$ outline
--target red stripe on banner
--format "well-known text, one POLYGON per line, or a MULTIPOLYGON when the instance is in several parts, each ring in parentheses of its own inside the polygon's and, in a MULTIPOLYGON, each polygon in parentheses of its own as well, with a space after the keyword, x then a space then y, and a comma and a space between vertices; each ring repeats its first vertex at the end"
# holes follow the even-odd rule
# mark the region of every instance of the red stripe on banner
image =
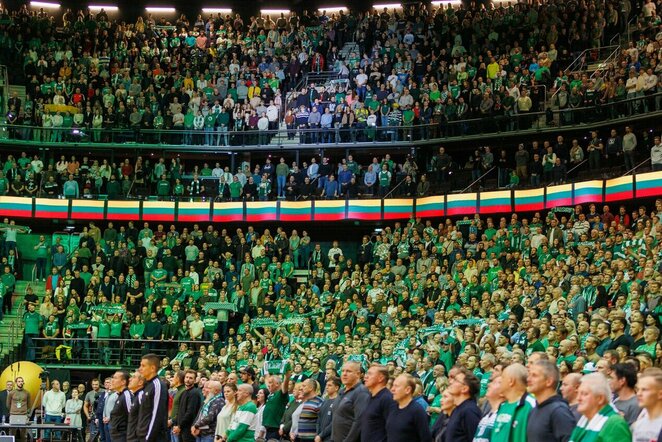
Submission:
POLYGON ((570 197, 563 197, 556 199, 553 197, 550 199, 548 199, 547 204, 547 208, 551 208, 559 206, 572 205, 572 198, 570 197))
POLYGON ((134 220, 134 221, 138 219, 138 215, 137 213, 133 214, 124 214, 112 213, 108 213, 107 215, 107 219, 110 220, 134 220))
POLYGON ((100 219, 104 219, 103 211, 102 213, 95 212, 75 211, 77 212, 72 211, 71 218, 74 219, 93 219, 95 220, 100 219))
POLYGON ((178 221, 187 222, 209 221, 209 216, 207 215, 198 214, 194 215, 185 215, 179 214, 178 217, 178 221))
POLYGON ((246 219, 246 221, 250 222, 253 221, 272 221, 276 219, 275 212, 274 213, 262 214, 247 214, 246 219))
POLYGON ((631 199, 633 196, 633 192, 630 188, 630 190, 619 192, 611 193, 607 193, 605 196, 605 201, 611 202, 612 201, 624 200, 631 199))
POLYGON ((67 218, 68 215, 66 209, 64 212, 60 212, 41 210, 37 209, 36 212, 36 217, 41 218, 67 218))
POLYGON ((427 210, 416 210, 416 217, 427 218, 431 218, 444 216, 444 214, 443 210, 429 209, 427 210))
POLYGON ((474 213, 476 212, 475 205, 474 205, 469 206, 456 207, 448 208, 447 211, 447 216, 458 215, 464 215, 474 213))
POLYGON ((243 221, 243 214, 226 214, 224 215, 214 215, 213 218, 213 222, 235 221, 243 221))
POLYGON ((173 214, 163 214, 147 213, 143 213, 142 220, 145 221, 174 221, 174 218, 175 219, 173 214))
POLYGON ((0 213, 18 217, 32 217, 32 210, 14 209, 9 209, 7 210, 0 210, 0 213))
POLYGON ((532 211, 543 210, 544 208, 544 203, 540 202, 540 203, 518 204, 516 206, 516 211, 532 211))
POLYGON ((333 221, 344 220, 344 213, 342 214, 315 214, 314 220, 317 221, 333 221))
POLYGON ((312 219, 311 215, 309 214, 281 214, 280 219, 280 221, 311 221, 312 219))
POLYGON ((636 193, 637 197, 637 198, 648 197, 659 196, 662 192, 660 189, 652 188, 648 188, 644 189, 637 189, 636 193))
MULTIPOLYGON (((381 218, 381 213, 377 212, 378 213, 372 212, 352 212, 350 211, 348 215, 348 219, 365 220, 380 220, 381 218)), ((385 215, 385 219, 387 219, 386 214, 385 215)))
POLYGON ((481 206, 480 209, 480 213, 483 214, 491 214, 496 213, 511 212, 512 210, 511 206, 501 204, 500 205, 492 206, 491 205, 487 206, 481 206))

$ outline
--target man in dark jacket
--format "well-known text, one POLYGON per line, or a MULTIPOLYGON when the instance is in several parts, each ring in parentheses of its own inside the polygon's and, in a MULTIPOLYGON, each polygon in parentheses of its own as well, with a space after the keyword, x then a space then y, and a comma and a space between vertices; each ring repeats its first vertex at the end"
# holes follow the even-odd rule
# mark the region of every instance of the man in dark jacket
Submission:
POLYGON ((200 409, 193 425, 196 438, 203 439, 215 435, 217 417, 225 403, 221 393, 222 387, 220 382, 216 381, 207 381, 204 386, 205 400, 200 409))
POLYGON ((127 442, 127 430, 129 417, 133 400, 133 396, 127 387, 129 382, 129 376, 128 372, 122 370, 116 372, 112 378, 112 389, 117 392, 118 397, 110 414, 110 421, 113 423, 110 426, 110 439, 114 442, 127 442))
POLYGON ((160 367, 160 361, 159 357, 153 354, 148 354, 142 357, 139 370, 140 374, 145 378, 145 385, 143 391, 143 397, 139 407, 137 426, 136 432, 139 439, 146 442, 160 442, 167 439, 168 400, 169 399, 166 385, 158 378, 157 373, 160 367))
POLYGON ((131 406, 128 417, 127 424, 127 442, 138 442, 137 429, 138 414, 143 393, 144 383, 144 378, 136 371, 129 380, 128 388, 133 395, 131 406))
POLYGON ((480 382, 474 374, 468 370, 463 368, 456 373, 454 377, 450 379, 448 389, 452 396, 456 407, 453 411, 448 420, 445 431, 442 438, 442 442, 468 442, 472 441, 481 418, 481 412, 477 404, 475 399, 479 392, 480 388, 480 382))
POLYGON ((536 397, 536 407, 531 410, 528 417, 527 430, 527 440, 542 442, 567 442, 576 424, 576 420, 567 403, 557 392, 560 376, 559 370, 555 364, 546 360, 539 360, 530 367, 527 381, 528 391, 536 397))
POLYGON ((361 435, 361 429, 362 415, 367 405, 370 398, 370 394, 366 387, 360 382, 361 368, 360 363, 355 361, 347 361, 342 368, 341 380, 344 386, 345 386, 338 397, 333 416, 332 425, 332 442, 355 442, 359 440, 361 435))
POLYGON ((182 442, 191 442, 195 441, 195 437, 191 433, 191 429, 200 410, 202 403, 202 394, 199 389, 195 386, 196 372, 190 369, 185 372, 184 383, 185 389, 181 396, 179 403, 179 408, 176 420, 173 424, 172 430, 174 434, 179 435, 182 442))
POLYGON ((326 379, 326 398, 320 408, 317 426, 317 433, 322 442, 331 442, 332 418, 334 407, 341 386, 340 379, 336 377, 331 377, 326 379))

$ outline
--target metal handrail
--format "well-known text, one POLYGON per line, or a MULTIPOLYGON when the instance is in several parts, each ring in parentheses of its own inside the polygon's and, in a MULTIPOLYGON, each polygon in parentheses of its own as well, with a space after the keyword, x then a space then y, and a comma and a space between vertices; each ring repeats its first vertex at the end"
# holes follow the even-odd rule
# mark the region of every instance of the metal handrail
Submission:
MULTIPOLYGON (((441 136, 423 138, 416 140, 381 140, 377 139, 361 141, 332 141, 328 143, 317 142, 292 143, 282 142, 277 135, 269 146, 298 148, 302 146, 319 147, 370 145, 412 145, 431 144, 453 137, 465 137, 472 134, 458 133, 468 127, 477 129, 476 135, 496 133, 496 130, 489 132, 483 132, 485 121, 494 121, 494 116, 461 120, 451 120, 441 124, 435 123, 411 126, 379 126, 375 128, 376 134, 389 133, 396 129, 400 131, 409 130, 416 131, 427 128, 429 134, 433 134, 438 129, 442 129, 441 136)), ((202 151, 208 150, 216 152, 223 150, 237 151, 254 147, 249 138, 259 136, 259 130, 241 131, 227 131, 228 136, 240 137, 237 144, 230 146, 208 145, 193 145, 182 144, 183 135, 192 132, 201 137, 206 133, 199 131, 146 129, 140 132, 144 135, 150 135, 155 138, 139 144, 135 142, 127 143, 123 140, 100 143, 85 141, 42 142, 42 144, 63 147, 84 145, 86 149, 98 146, 98 149, 107 150, 113 146, 124 145, 146 149, 155 148, 162 150, 178 150, 184 148, 190 151, 192 146, 197 150, 202 151), (155 139, 159 136, 170 137, 169 143, 160 143, 155 139)), ((623 106, 629 102, 642 101, 639 97, 615 101, 601 105, 564 109, 552 109, 554 114, 573 112, 583 112, 587 114, 598 109, 607 109, 613 106, 623 106)), ((529 112, 515 114, 505 118, 514 123, 523 118, 533 121, 538 121, 546 116, 545 112, 529 112)), ((23 144, 34 145, 35 141, 30 139, 1 139, 0 144, 13 146, 23 144)), ((332 128, 328 131, 344 134, 350 137, 352 133, 363 134, 366 128, 332 128)), ((108 129, 103 133, 113 136, 134 135, 134 130, 108 129)), ((14 129, 33 130, 42 130, 39 126, 5 125, 0 124, 0 129, 10 126, 14 129)), ((319 128, 297 128, 298 135, 320 133, 319 128)), ((630 118, 648 118, 662 111, 651 111, 646 114, 631 115, 630 118)), ((609 116, 586 125, 586 129, 592 124, 602 124, 610 120, 609 116)), ((285 139, 288 130, 277 129, 269 132, 282 135, 285 139)), ((47 130, 71 131, 71 128, 51 128, 47 130)), ((525 131, 511 129, 514 135, 525 131)), ((661 91, 649 97, 662 96, 661 91)), ((536 131, 544 130, 544 127, 534 127, 536 131)), ((507 134, 509 130, 501 133, 501 135, 507 134)), ((558 130, 557 126, 549 129, 558 130)))
POLYGON ((622 177, 626 176, 630 174, 636 170, 640 167, 647 163, 651 160, 651 157, 650 156, 648 157, 631 169, 627 171, 622 175, 621 174, 622 177))
POLYGON ((387 198, 406 181, 406 175, 398 184, 385 195, 382 199, 386 199, 387 198))
POLYGON ((477 183, 479 182, 490 173, 496 169, 497 169, 497 166, 492 166, 492 167, 478 178, 471 183, 459 193, 463 193, 471 188, 477 183))
POLYGON ((587 162, 588 162, 588 158, 585 158, 579 163, 573 167, 569 170, 568 169, 567 174, 569 174, 587 162))

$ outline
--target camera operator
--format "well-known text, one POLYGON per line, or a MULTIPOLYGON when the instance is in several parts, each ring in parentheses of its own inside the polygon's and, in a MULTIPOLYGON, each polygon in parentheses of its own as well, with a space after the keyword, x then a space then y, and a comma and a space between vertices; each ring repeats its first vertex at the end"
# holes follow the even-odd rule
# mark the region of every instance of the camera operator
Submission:
POLYGON ((102 423, 97 421, 96 414, 99 398, 103 391, 100 387, 100 381, 97 379, 92 379, 91 384, 92 390, 87 393, 85 397, 83 409, 88 423, 88 437, 87 441, 91 442, 95 440, 99 434, 100 430, 99 427, 102 423))

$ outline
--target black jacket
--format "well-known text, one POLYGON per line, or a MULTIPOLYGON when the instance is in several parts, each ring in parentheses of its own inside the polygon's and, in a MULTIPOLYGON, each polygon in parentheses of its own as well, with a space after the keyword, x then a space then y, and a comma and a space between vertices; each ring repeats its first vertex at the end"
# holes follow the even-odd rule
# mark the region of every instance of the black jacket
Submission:
POLYGON ((202 394, 198 388, 194 387, 193 388, 184 390, 180 398, 178 412, 175 425, 179 426, 182 429, 190 429, 194 422, 201 407, 203 398, 202 394))
POLYGON ((112 442, 122 442, 127 441, 127 431, 129 418, 133 401, 133 397, 131 393, 127 388, 121 393, 120 393, 111 412, 110 417, 112 424, 110 427, 110 434, 112 442))
POLYGON ((529 412, 527 427, 527 438, 529 441, 542 442, 567 442, 575 426, 576 421, 566 401, 559 395, 555 395, 539 404, 529 412))
POLYGON ((127 425, 127 431, 126 438, 127 442, 137 442, 140 440, 137 435, 137 428, 138 416, 142 399, 143 393, 142 389, 135 392, 133 396, 131 408, 128 416, 127 425))
POLYGON ((139 408, 136 434, 141 441, 150 442, 160 442, 167 440, 168 396, 167 387, 157 376, 146 382, 143 391, 142 401, 139 408))
POLYGON ((444 442, 472 442, 482 415, 482 414, 475 401, 471 399, 467 399, 459 405, 453 412, 448 419, 445 432, 442 438, 444 442))
POLYGON ((356 442, 360 440, 361 432, 362 415, 367 405, 370 398, 370 393, 363 384, 359 384, 354 388, 348 391, 342 390, 338 398, 335 407, 332 423, 332 440, 335 442, 356 442))

